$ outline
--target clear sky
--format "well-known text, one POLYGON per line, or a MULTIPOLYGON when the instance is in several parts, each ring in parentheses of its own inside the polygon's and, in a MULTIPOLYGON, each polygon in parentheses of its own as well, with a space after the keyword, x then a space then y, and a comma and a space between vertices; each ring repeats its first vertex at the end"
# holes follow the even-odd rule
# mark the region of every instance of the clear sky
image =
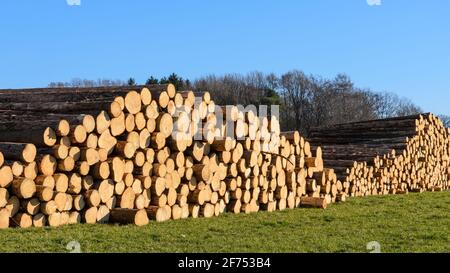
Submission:
POLYGON ((41 87, 52 81, 69 81, 75 77, 92 79, 107 78, 127 80, 131 75, 141 84, 150 74, 159 77, 175 72, 183 77, 193 78, 212 73, 220 74, 232 72, 245 73, 256 70, 280 74, 291 69, 299 69, 329 78, 340 72, 347 73, 359 87, 366 87, 378 91, 390 91, 409 98, 428 111, 450 115, 450 24, 450 0, 382 0, 380 5, 369 5, 367 1, 375 3, 379 0, 164 0, 81 0, 81 5, 67 5, 78 0, 1 0, 0 8, 0 88, 41 87))

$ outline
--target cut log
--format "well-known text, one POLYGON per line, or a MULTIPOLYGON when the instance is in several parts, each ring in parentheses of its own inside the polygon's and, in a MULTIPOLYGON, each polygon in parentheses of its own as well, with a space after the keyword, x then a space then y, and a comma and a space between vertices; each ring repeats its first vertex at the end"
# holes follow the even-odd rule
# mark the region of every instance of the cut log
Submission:
POLYGON ((36 195, 39 200, 43 202, 46 202, 51 201, 54 195, 54 191, 50 188, 45 186, 37 185, 36 188, 36 195))
POLYGON ((97 189, 98 193, 99 193, 101 202, 105 203, 113 196, 114 192, 114 184, 112 180, 110 179, 106 179, 95 185, 95 189, 97 189))
POLYGON ((32 220, 34 228, 35 227, 42 227, 46 226, 47 222, 47 218, 44 214, 40 213, 39 213, 35 215, 34 215, 32 220))
POLYGON ((325 199, 325 198, 306 197, 301 197, 300 204, 301 207, 306 207, 319 208, 326 209, 328 204, 325 199))
POLYGON ((162 113, 164 114, 159 115, 157 119, 156 120, 156 131, 162 133, 165 138, 167 138, 172 134, 173 130, 173 120, 172 116, 166 113, 162 113))
POLYGON ((157 206, 149 206, 146 210, 147 214, 149 219, 154 220, 158 222, 162 222, 167 220, 166 211, 165 209, 157 206))
POLYGON ((69 178, 66 174, 62 173, 58 173, 54 175, 53 176, 55 183, 55 191, 58 192, 64 193, 67 191, 69 184, 69 178))
POLYGON ((27 228, 31 227, 33 223, 32 218, 32 216, 26 213, 17 213, 11 220, 12 226, 15 226, 23 228, 27 228))
POLYGON ((13 180, 14 179, 13 174, 11 167, 7 166, 4 166, 0 168, 0 187, 6 188, 7 187, 8 187, 13 180))
POLYGON ((54 201, 56 205, 57 211, 61 212, 65 211, 67 200, 68 197, 67 197, 66 193, 56 193, 54 197, 54 201))
POLYGON ((99 162, 100 161, 100 157, 98 152, 96 149, 90 148, 86 148, 88 149, 81 149, 80 154, 80 160, 85 161, 91 166, 99 162))
POLYGON ((87 137, 87 133, 86 130, 83 125, 78 125, 71 128, 70 133, 68 137, 70 138, 71 142, 76 144, 80 144, 84 143, 87 137))
POLYGON ((57 205, 56 205, 55 201, 51 200, 51 201, 41 203, 41 207, 40 205, 41 211, 42 213, 48 216, 53 214, 55 213, 57 209, 57 205))
POLYGON ((9 198, 9 194, 8 190, 4 188, 0 188, 0 208, 2 208, 6 206, 8 202, 9 198))
POLYGON ((49 155, 45 155, 38 158, 39 164, 39 169, 40 173, 41 173, 48 176, 54 174, 57 168, 57 161, 53 156, 49 155))
POLYGON ((71 172, 75 167, 75 160, 71 157, 66 157, 65 159, 61 160, 58 161, 57 169, 61 171, 67 172, 71 172))
POLYGON ((89 207, 96 207, 100 204, 101 200, 101 198, 97 190, 91 189, 93 190, 87 190, 83 195, 85 201, 89 207))
POLYGON ((127 93, 125 97, 125 107, 128 112, 132 114, 137 114, 141 109, 142 104, 141 102, 141 98, 140 94, 135 91, 131 91, 127 93))
POLYGON ((105 205, 100 205, 97 212, 97 220, 96 218, 97 223, 107 223, 109 222, 110 214, 110 209, 105 205))
POLYGON ((115 223, 126 224, 134 224, 138 226, 143 226, 148 224, 149 221, 146 210, 128 209, 113 209, 110 213, 110 218, 111 222, 115 223))
POLYGON ((127 187, 121 196, 118 196, 117 203, 118 204, 120 208, 127 209, 134 209, 135 193, 132 188, 129 187, 128 189, 127 187))
POLYGON ((0 143, 0 152, 1 150, 5 159, 23 161, 29 163, 35 161, 37 150, 35 146, 36 145, 31 144, 17 143, 0 143))
POLYGON ((73 208, 77 211, 82 211, 84 208, 86 204, 85 200, 83 196, 84 195, 77 195, 73 197, 73 208))
POLYGON ((13 180, 12 185, 12 190, 16 196, 20 198, 27 199, 33 197, 36 192, 36 186, 33 180, 25 178, 17 178, 13 180))
POLYGON ((93 167, 93 171, 92 173, 95 178, 103 180, 108 179, 108 178, 110 174, 110 170, 108 162, 97 162, 93 167))
POLYGON ((89 208, 83 212, 82 219, 82 221, 88 224, 95 224, 97 221, 98 208, 96 207, 91 207, 89 208))
POLYGON ((98 134, 102 134, 104 132, 109 129, 111 122, 109 115, 104 111, 101 111, 99 115, 97 115, 96 120, 96 130, 98 134))
POLYGON ((137 148, 133 143, 125 141, 118 141, 115 148, 116 153, 121 156, 129 159, 133 158, 137 148))
POLYGON ((40 210, 40 203, 39 199, 35 198, 31 198, 33 199, 26 200, 22 200, 21 203, 21 211, 25 212, 30 215, 32 216, 38 214, 40 210))
POLYGON ((8 130, 3 131, 0 135, 0 142, 6 142, 27 143, 32 143, 39 147, 43 147, 52 146, 56 144, 57 138, 56 134, 52 128, 49 127, 40 129, 28 128, 16 131, 8 130))

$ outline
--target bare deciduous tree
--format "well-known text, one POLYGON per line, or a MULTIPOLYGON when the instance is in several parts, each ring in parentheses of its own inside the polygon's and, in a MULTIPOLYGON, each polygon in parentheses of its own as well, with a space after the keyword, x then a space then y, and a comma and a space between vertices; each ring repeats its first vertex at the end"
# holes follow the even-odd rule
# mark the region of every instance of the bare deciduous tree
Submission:
POLYGON ((296 129, 307 135, 309 128, 334 124, 379 118, 416 114, 421 112, 421 109, 408 100, 391 93, 379 93, 364 89, 357 88, 348 76, 344 74, 338 74, 334 79, 325 79, 311 75, 306 75, 303 71, 294 70, 283 74, 279 77, 274 74, 265 74, 261 72, 252 72, 246 75, 230 74, 222 76, 210 75, 196 80, 193 86, 197 91, 206 90, 210 91, 218 104, 253 104, 257 105, 264 104, 279 104, 281 108, 281 118, 283 129, 288 130, 296 129))
MULTIPOLYGON (((365 89, 356 88, 349 76, 340 73, 331 79, 326 79, 312 75, 307 75, 301 70, 291 70, 279 76, 272 73, 268 74, 256 71, 244 75, 240 74, 227 74, 222 76, 210 75, 199 78, 192 82, 173 73, 167 77, 159 79, 151 77, 147 80, 146 84, 163 83, 173 83, 181 90, 191 89, 199 91, 210 91, 217 105, 279 105, 283 130, 291 130, 295 129, 307 135, 310 128, 348 122, 415 114, 422 112, 420 108, 407 99, 399 97, 392 93, 380 93, 365 89)), ((75 78, 70 82, 51 82, 48 87, 82 87, 105 86, 118 86, 130 84, 135 84, 134 80, 129 82, 118 80, 103 79, 93 80, 75 78)), ((450 124, 450 117, 444 120, 450 124)))
POLYGON ((47 86, 52 88, 57 87, 89 87, 108 86, 123 86, 127 84, 127 83, 121 80, 101 79, 93 80, 77 78, 73 78, 70 82, 52 82, 47 86))

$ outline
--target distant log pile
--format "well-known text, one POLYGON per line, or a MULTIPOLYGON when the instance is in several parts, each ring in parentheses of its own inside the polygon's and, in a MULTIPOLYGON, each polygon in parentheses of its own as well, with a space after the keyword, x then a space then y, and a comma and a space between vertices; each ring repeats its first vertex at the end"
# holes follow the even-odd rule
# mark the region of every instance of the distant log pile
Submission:
POLYGON ((29 89, 25 90, 0 90, 0 227, 57 226, 80 223, 115 223, 145 225, 149 220, 162 221, 192 217, 213 217, 225 212, 238 213, 249 213, 261 210, 273 211, 299 207, 325 207, 331 202, 344 200, 343 186, 332 169, 324 168, 321 148, 314 149, 296 132, 281 133, 278 120, 274 117, 258 117, 254 112, 244 112, 233 106, 222 107, 215 105, 208 92, 196 93, 189 91, 176 92, 174 86, 170 84, 134 87, 29 89))
POLYGON ((445 128, 441 120, 432 114, 423 114, 403 117, 335 125, 325 128, 315 128, 310 135, 310 140, 313 146, 322 148, 325 165, 334 169, 339 178, 343 183, 344 192, 352 196, 382 195, 389 194, 402 194, 410 192, 439 191, 450 189, 450 158, 449 129, 445 128))

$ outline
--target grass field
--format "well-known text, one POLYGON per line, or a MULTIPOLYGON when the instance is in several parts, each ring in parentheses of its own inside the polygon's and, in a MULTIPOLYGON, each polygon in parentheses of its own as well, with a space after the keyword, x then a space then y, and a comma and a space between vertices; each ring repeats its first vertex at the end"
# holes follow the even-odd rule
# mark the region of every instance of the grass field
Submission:
POLYGON ((382 252, 450 252, 450 192, 443 192, 380 197, 354 198, 345 203, 331 205, 327 210, 305 209, 288 210, 274 213, 262 212, 250 215, 226 215, 210 219, 190 219, 160 223, 153 223, 144 227, 108 225, 84 225, 39 229, 33 228, 24 230, 12 229, 0 231, 0 252, 70 252, 65 248, 70 241, 78 241, 82 252, 368 252, 367 243, 373 241, 380 242, 382 252))

